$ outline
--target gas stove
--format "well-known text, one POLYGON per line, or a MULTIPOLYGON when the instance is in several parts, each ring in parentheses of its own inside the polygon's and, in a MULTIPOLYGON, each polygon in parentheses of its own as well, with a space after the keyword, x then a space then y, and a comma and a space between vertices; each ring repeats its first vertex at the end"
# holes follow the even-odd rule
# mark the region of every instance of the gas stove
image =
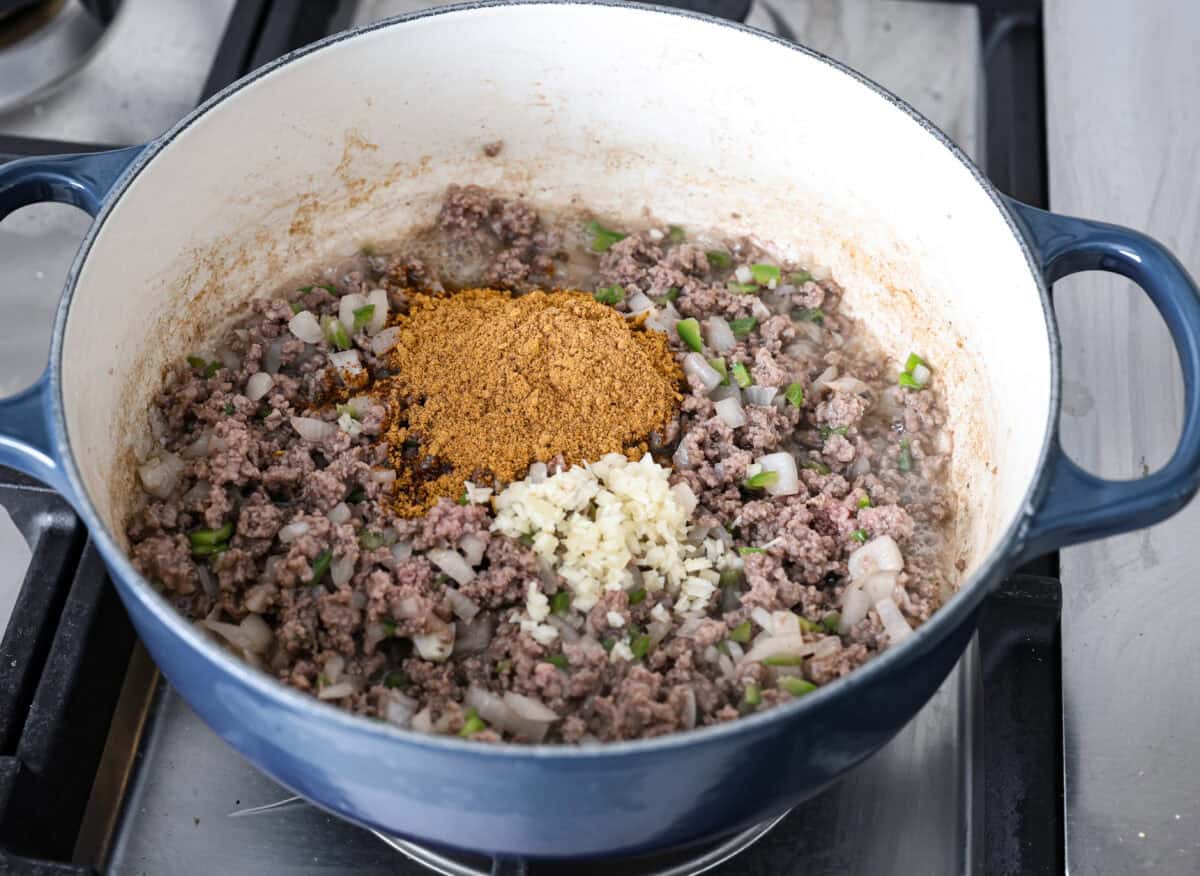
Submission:
MULTIPOLYGON (((493 861, 422 847, 338 820, 283 790, 224 745, 159 676, 140 646, 97 554, 67 503, 34 481, 0 468, 0 869, 16 874, 365 873, 695 874, 1057 873, 1063 869, 1059 596, 1055 559, 1043 559, 1009 581, 986 603, 977 639, 927 707, 885 749, 834 787, 769 823, 693 848, 640 859, 561 863, 493 861)), ((162 132, 196 103, 260 64, 336 30, 433 5, 425 0, 340 0, 145 0, 0 2, 0 160, 26 155, 84 151, 145 141, 162 132)), ((670 0, 794 38, 848 63, 905 97, 979 160, 1001 189, 1035 205, 1045 200, 1038 2, 929 3, 904 0, 670 0)), ((41 205, 20 211, 0 225, 0 396, 32 383, 43 363, 55 300, 89 220, 69 207, 41 205)))

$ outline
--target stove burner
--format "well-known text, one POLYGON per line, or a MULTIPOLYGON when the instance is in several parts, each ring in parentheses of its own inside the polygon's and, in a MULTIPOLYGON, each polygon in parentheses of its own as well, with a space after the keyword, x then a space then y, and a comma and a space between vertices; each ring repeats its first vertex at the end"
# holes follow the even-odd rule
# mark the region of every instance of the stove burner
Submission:
POLYGON ((483 857, 451 852, 438 852, 415 843, 375 832, 379 838, 412 860, 443 876, 598 876, 618 871, 624 876, 694 876, 712 870, 747 849, 763 837, 790 813, 786 812, 720 841, 677 851, 616 860, 592 862, 569 861, 529 863, 487 859, 483 857))
POLYGON ((82 0, 40 0, 17 8, 0 11, 0 53, 0 112, 6 111, 44 94, 65 80, 88 60, 100 43, 106 29, 103 19, 89 11, 82 0))

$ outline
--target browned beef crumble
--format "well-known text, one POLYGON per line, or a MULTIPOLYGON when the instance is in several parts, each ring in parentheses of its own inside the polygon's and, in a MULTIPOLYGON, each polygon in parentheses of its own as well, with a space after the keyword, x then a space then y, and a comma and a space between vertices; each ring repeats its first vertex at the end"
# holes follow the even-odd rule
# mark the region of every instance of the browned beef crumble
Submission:
MULTIPOLYGON (((839 285, 800 277, 760 296, 729 288, 730 269, 714 267, 705 249, 724 249, 736 266, 769 259, 744 240, 706 246, 673 241, 658 228, 632 233, 597 257, 569 222, 546 223, 526 204, 470 186, 450 188, 437 221, 397 255, 363 257, 298 291, 252 302, 252 313, 223 337, 216 366, 179 363, 155 401, 163 451, 183 459, 183 473, 166 499, 145 494, 127 524, 134 565, 187 617, 231 624, 260 616, 272 633, 268 645, 242 652, 281 681, 312 693, 344 690, 333 702, 381 720, 400 699, 425 716, 428 729, 456 734, 473 715, 462 704, 467 686, 534 697, 559 715, 546 740, 572 742, 657 736, 694 725, 731 721, 747 710, 747 686, 758 686, 761 709, 792 698, 775 684, 781 674, 798 674, 819 686, 845 675, 888 645, 875 612, 841 636, 842 648, 791 670, 730 659, 729 636, 756 609, 796 611, 820 637, 847 587, 847 559, 863 536, 895 538, 906 558, 895 601, 913 626, 928 619, 952 584, 945 568, 945 536, 950 520, 944 415, 935 390, 900 390, 884 356, 864 342, 863 329, 839 313, 839 285), (524 544, 490 533, 490 507, 443 500, 420 520, 394 517, 381 476, 388 454, 377 440, 391 412, 377 402, 360 412, 357 436, 341 430, 316 444, 301 439, 289 422, 293 415, 337 420, 328 392, 336 383, 326 343, 304 344, 287 330, 294 303, 319 315, 336 314, 340 294, 386 288, 392 309, 404 311, 407 291, 488 285, 520 291, 566 279, 583 288, 623 285, 622 311, 639 292, 684 316, 758 320, 725 359, 744 364, 757 385, 779 388, 779 399, 768 405, 745 404, 746 425, 732 429, 715 414, 713 401, 691 383, 678 419, 658 439, 657 451, 699 500, 692 524, 738 546, 768 546, 744 558, 744 569, 697 620, 673 625, 639 660, 613 659, 611 611, 629 628, 654 629, 655 597, 631 605, 628 592, 608 592, 587 616, 564 617, 576 632, 545 647, 516 625, 531 580, 550 597, 563 585, 524 544), (800 494, 775 499, 744 488, 747 468, 760 454, 789 450, 802 462, 800 494), (430 549, 460 546, 465 536, 484 545, 475 578, 459 588, 425 556, 430 549), (456 650, 445 663, 421 658, 410 637, 446 635, 453 628, 456 650), (225 550, 195 558, 189 533, 234 524, 225 550), (275 380, 267 395, 254 403, 245 395, 248 378, 265 369, 275 380), (456 615, 452 589, 476 603, 480 611, 468 621, 456 615), (804 387, 803 408, 783 401, 783 391, 794 382, 804 387), (826 388, 830 368, 862 383, 826 388), (338 586, 328 570, 333 562, 350 575, 338 586)), ((364 333, 351 339, 369 369, 381 368, 364 333)), ((510 738, 490 728, 472 735, 483 742, 510 738)))

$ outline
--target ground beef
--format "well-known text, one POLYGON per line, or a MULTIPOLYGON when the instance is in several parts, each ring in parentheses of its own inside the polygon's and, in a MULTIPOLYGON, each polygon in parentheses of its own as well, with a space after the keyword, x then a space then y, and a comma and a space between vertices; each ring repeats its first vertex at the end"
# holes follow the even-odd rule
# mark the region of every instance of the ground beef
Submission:
POLYGON ((465 535, 472 535, 487 540, 490 518, 484 508, 478 505, 460 505, 447 499, 441 499, 424 517, 421 531, 413 545, 420 549, 452 547, 458 544, 465 535))
POLYGON ((143 576, 180 595, 189 595, 194 592, 198 579, 197 567, 192 559, 190 545, 187 537, 181 534, 152 536, 136 543, 131 554, 134 565, 143 576))
POLYGON ((913 519, 905 509, 897 505, 877 507, 867 507, 858 511, 857 522, 870 536, 889 535, 898 542, 903 543, 913 536, 915 525, 913 519))
MULTIPOLYGON (((472 186, 452 186, 434 224, 388 255, 365 254, 276 296, 253 301, 249 317, 219 340, 217 351, 175 366, 153 405, 161 452, 177 459, 181 472, 170 496, 143 496, 126 525, 134 565, 185 615, 237 624, 265 621, 274 636, 264 653, 249 655, 282 682, 311 693, 345 682, 351 692, 334 700, 346 708, 385 720, 396 704, 414 703, 417 725, 456 734, 476 718, 465 703, 469 689, 533 697, 558 714, 545 739, 563 743, 637 738, 733 720, 748 711, 747 686, 757 686, 760 709, 792 698, 778 682, 785 672, 824 685, 846 674, 889 646, 875 610, 840 633, 838 615, 849 587, 848 559, 864 540, 887 536, 898 542, 905 560, 892 597, 913 626, 927 619, 954 587, 944 544, 954 505, 944 482, 950 440, 936 389, 903 390, 895 385, 894 367, 863 338, 863 328, 838 312, 841 290, 830 278, 814 282, 800 266, 784 265, 773 289, 747 291, 734 266, 778 262, 750 241, 698 238, 664 225, 632 231, 597 255, 578 215, 547 223, 528 203, 472 186), (621 286, 617 308, 627 312, 634 294, 649 295, 671 318, 740 320, 736 346, 721 353, 727 367, 744 365, 753 384, 778 390, 768 405, 743 401, 744 424, 731 428, 696 379, 686 382, 678 416, 647 442, 696 500, 691 526, 720 556, 720 588, 703 608, 681 617, 673 594, 645 586, 605 591, 586 613, 560 598, 569 588, 522 540, 491 533, 491 506, 457 497, 443 498, 421 519, 398 519, 388 502, 388 449, 379 439, 398 412, 378 398, 356 407, 358 426, 347 429, 326 342, 307 345, 288 330, 296 309, 336 316, 341 296, 384 288, 392 311, 406 313, 410 289, 440 292, 466 279, 520 292, 536 285, 621 286), (796 668, 733 659, 732 637, 745 652, 763 632, 761 610, 798 614, 806 642, 823 641, 823 650, 796 668), (784 450, 798 463, 799 492, 777 497, 747 483, 760 456, 784 450), (314 417, 340 426, 322 442, 305 441, 290 424, 293 417, 314 417), (437 551, 457 551, 473 567, 462 583, 442 570, 437 551), (274 375, 270 390, 256 402, 246 397, 246 381, 263 369, 274 375)), ((368 369, 387 367, 361 330, 350 340, 368 369)), ((488 743, 515 739, 504 727, 488 727, 471 737, 488 743)), ((482 148, 497 155, 500 141, 482 148)))
POLYGON ((281 509, 272 504, 262 491, 253 494, 242 507, 239 513, 236 531, 245 538, 272 539, 281 527, 283 516, 281 509))
POLYGON ((818 422, 827 427, 837 429, 846 429, 857 424, 862 418, 866 411, 868 402, 862 396, 841 392, 836 392, 819 404, 816 411, 816 418, 818 422))

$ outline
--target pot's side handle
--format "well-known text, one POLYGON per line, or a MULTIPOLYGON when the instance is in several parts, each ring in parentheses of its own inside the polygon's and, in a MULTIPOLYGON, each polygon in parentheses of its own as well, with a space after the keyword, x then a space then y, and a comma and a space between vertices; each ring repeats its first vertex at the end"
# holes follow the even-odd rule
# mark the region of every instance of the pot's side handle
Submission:
MULTIPOLYGON (((75 155, 31 157, 0 165, 0 220, 19 208, 35 203, 50 201, 71 204, 94 216, 98 213, 108 192, 145 147, 136 146, 117 150, 75 155)), ((53 428, 50 410, 50 381, 46 372, 33 385, 14 396, 0 400, 0 463, 22 471, 42 481, 71 498, 52 440, 53 428)))
POLYGON ((1034 245, 1048 284, 1080 271, 1099 270, 1122 275, 1136 282, 1154 303, 1169 328, 1183 371, 1185 407, 1181 439, 1169 462, 1161 470, 1140 479, 1120 481, 1104 479, 1087 472, 1067 456, 1055 437, 1048 461, 1045 487, 1031 510, 1024 536, 1021 558, 1029 558, 1060 547, 1152 525, 1175 513, 1191 499, 1200 484, 1200 291, 1181 263, 1159 243, 1146 235, 1119 226, 1049 213, 1009 199, 1008 207, 1034 245))

